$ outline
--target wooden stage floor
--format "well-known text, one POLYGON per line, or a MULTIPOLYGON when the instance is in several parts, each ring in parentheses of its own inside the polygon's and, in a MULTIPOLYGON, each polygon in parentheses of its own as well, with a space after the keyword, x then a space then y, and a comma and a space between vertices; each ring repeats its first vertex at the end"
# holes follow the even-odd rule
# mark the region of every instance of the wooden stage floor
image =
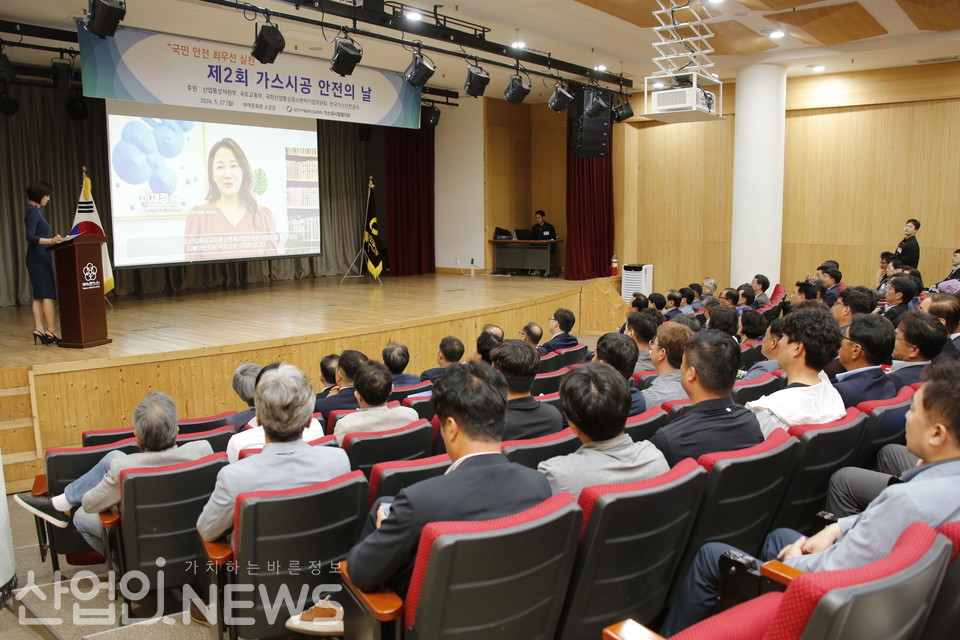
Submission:
MULTIPOLYGON (((33 322, 29 306, 0 308, 0 346, 4 354, 0 369, 23 367, 165 353, 320 334, 478 310, 577 289, 582 283, 532 277, 463 276, 447 274, 384 278, 382 287, 369 279, 349 278, 340 286, 340 276, 175 294, 115 298, 107 311, 111 344, 84 349, 69 349, 33 344, 31 334, 33 322)), ((529 318, 545 327, 548 318, 529 318)), ((506 327, 510 336, 520 328, 506 327)))

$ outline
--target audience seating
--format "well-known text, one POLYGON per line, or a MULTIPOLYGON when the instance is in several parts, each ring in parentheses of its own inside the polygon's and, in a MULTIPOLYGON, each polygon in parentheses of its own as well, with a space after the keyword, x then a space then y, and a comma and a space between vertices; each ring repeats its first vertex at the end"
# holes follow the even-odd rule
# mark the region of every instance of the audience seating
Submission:
POLYGON ((177 445, 204 440, 208 442, 215 453, 220 452, 225 452, 230 438, 237 433, 232 426, 228 425, 207 431, 194 433, 180 434, 177 437, 177 445))
POLYGON ((648 388, 659 375, 659 370, 637 372, 631 375, 631 382, 634 387, 641 390, 648 388))
POLYGON ((514 516, 485 521, 428 523, 422 531, 409 590, 404 601, 391 592, 364 593, 356 589, 349 579, 349 565, 341 563, 344 581, 351 597, 344 597, 344 626, 359 637, 371 637, 379 623, 391 625, 378 637, 401 637, 401 629, 407 638, 515 638, 548 640, 553 638, 571 573, 582 513, 569 493, 562 493, 514 516))
POLYGON ((666 424, 670 419, 669 415, 659 406, 655 406, 647 409, 645 412, 628 418, 626 422, 625 431, 636 442, 647 440, 653 436, 659 428, 666 424))
POLYGON ((707 487, 695 525, 674 583, 674 592, 701 546, 708 542, 724 542, 751 554, 757 554, 768 531, 786 487, 796 454, 797 440, 781 429, 775 429, 764 442, 749 448, 702 455, 697 462, 708 471, 707 487))
POLYGON ((390 401, 396 401, 401 402, 410 395, 421 393, 428 391, 432 391, 433 383, 430 381, 424 381, 417 384, 400 387, 395 387, 387 399, 390 401))
POLYGON ((939 533, 951 541, 953 545, 950 562, 936 597, 932 606, 930 615, 919 637, 924 639, 947 638, 952 634, 956 635, 960 629, 960 561, 956 560, 960 552, 960 520, 942 526, 938 529, 939 533))
POLYGON ((556 353, 561 357, 561 367, 569 367, 572 365, 584 363, 588 349, 587 344, 579 343, 572 347, 557 350, 556 353))
MULTIPOLYGON (((335 435, 327 435, 307 442, 308 445, 313 446, 327 446, 338 447, 335 435)), ((261 453, 264 445, 257 445, 242 449, 238 454, 238 460, 241 460, 249 456, 261 453)))
MULTIPOLYGON (((329 413, 327 425, 324 429, 324 433, 333 435, 337 420, 346 415, 356 413, 360 409, 336 409, 329 413)), ((386 406, 390 408, 400 406, 400 401, 387 401, 386 406)))
POLYGON ((127 428, 105 429, 84 431, 82 434, 82 447, 91 447, 105 445, 113 443, 122 440, 135 437, 133 428, 127 428))
POLYGON ((732 394, 734 402, 740 405, 744 405, 748 402, 753 401, 770 394, 782 388, 782 382, 780 378, 770 373, 765 373, 752 380, 735 382, 732 394))
POLYGON ((531 389, 531 394, 535 396, 542 395, 551 394, 559 391, 561 381, 563 377, 569 370, 565 367, 550 373, 537 374, 533 382, 531 389))
POLYGON ((443 475, 452 462, 447 454, 441 454, 422 459, 382 462, 375 464, 371 471, 369 483, 370 505, 374 503, 377 498, 396 495, 401 490, 419 481, 438 476, 443 475))
POLYGON ((664 606, 669 586, 680 560, 680 555, 691 532, 706 483, 706 471, 691 458, 680 462, 667 473, 644 481, 588 487, 580 493, 579 504, 584 513, 581 537, 557 635, 557 640, 593 639, 599 636, 604 626, 628 616, 646 623, 654 619, 664 606))
POLYGON ((179 420, 178 425, 180 434, 188 434, 206 431, 227 425, 227 418, 238 412, 234 411, 228 411, 217 415, 200 418, 188 419, 183 419, 179 420))
POLYGON ((237 496, 231 545, 224 537, 212 543, 201 540, 207 561, 217 568, 215 605, 218 611, 218 621, 223 621, 224 588, 227 584, 244 585, 249 590, 234 590, 229 597, 233 617, 250 618, 249 623, 229 629, 231 639, 273 637, 287 634, 284 625, 288 617, 312 605, 308 597, 305 602, 297 603, 303 589, 309 594, 322 584, 336 583, 338 578, 333 570, 335 563, 345 557, 359 536, 367 509, 368 484, 362 473, 355 471, 328 481, 294 489, 243 493, 237 496), (283 584, 294 599, 294 610, 277 597, 283 584), (278 601, 279 611, 271 617, 264 607, 266 601, 278 601), (262 591, 270 596, 265 599, 259 596, 262 591))
MULTIPOLYGON (((110 451, 119 450, 127 454, 139 452, 139 446, 135 438, 128 438, 120 441, 99 446, 55 448, 48 449, 45 454, 45 474, 38 474, 35 478, 31 494, 35 496, 54 496, 63 493, 66 486, 91 469, 110 451)), ((41 559, 44 563, 49 552, 53 571, 60 571, 58 554, 64 554, 69 564, 94 564, 104 561, 103 556, 91 548, 71 523, 65 528, 55 527, 35 516, 35 522, 41 559)))
POLYGON ((563 359, 558 352, 551 352, 540 357, 540 362, 538 368, 538 373, 550 373, 555 371, 563 366, 562 361, 563 359))
POLYGON ((422 419, 431 420, 435 413, 432 395, 425 397, 408 397, 403 399, 402 405, 406 407, 412 408, 416 411, 419 418, 422 419))
POLYGON ((503 441, 501 447, 504 454, 509 460, 531 468, 536 469, 539 463, 550 458, 575 452, 581 446, 582 442, 568 427, 557 433, 541 437, 523 440, 503 441))
POLYGON ((755 340, 741 344, 740 362, 739 367, 742 370, 748 370, 752 365, 765 359, 761 351, 762 345, 762 340, 755 340))
POLYGON ((678 399, 665 402, 660 406, 668 415, 670 420, 673 420, 685 414, 692 406, 692 402, 689 398, 678 399))
POLYGON ((164 588, 179 587, 189 583, 201 588, 203 573, 199 547, 196 542, 196 523, 215 486, 218 472, 227 464, 226 454, 221 452, 193 461, 159 467, 126 469, 120 472, 119 480, 121 500, 118 512, 112 509, 100 514, 101 524, 105 531, 105 554, 110 568, 116 558, 119 578, 132 570, 146 575, 145 584, 154 589, 160 584, 158 576, 162 572, 164 588), (159 558, 166 560, 162 567, 156 566, 159 558))
POLYGON ((401 428, 378 432, 360 432, 347 434, 343 441, 343 447, 349 457, 352 469, 363 471, 364 475, 369 476, 373 466, 379 462, 420 459, 432 455, 434 431, 432 425, 425 420, 420 420, 401 428))
POLYGON ((563 409, 561 404, 559 391, 553 393, 533 396, 540 402, 549 404, 554 407, 563 414, 563 409))
POLYGON ((771 304, 776 305, 783 301, 786 294, 786 290, 783 284, 777 283, 774 287, 769 297, 771 304))
POLYGON ((863 435, 854 464, 859 467, 870 468, 875 468, 877 454, 881 448, 887 444, 905 442, 905 430, 906 414, 909 409, 915 391, 909 386, 900 389, 897 395, 892 399, 863 402, 856 407, 862 412, 868 415, 863 431, 863 435))
POLYGON ((852 465, 867 417, 855 408, 849 408, 843 418, 829 423, 791 426, 788 433, 798 439, 796 460, 771 528, 788 527, 806 533, 814 532, 814 515, 823 508, 831 475, 841 468, 852 465))
MULTIPOLYGON (((941 581, 951 548, 949 541, 924 523, 914 523, 903 532, 888 556, 858 568, 804 574, 778 563, 766 563, 762 570, 765 576, 779 580, 778 567, 792 577, 785 592, 770 592, 715 615, 673 636, 673 640, 746 639, 757 638, 839 640, 862 638, 908 639, 918 637, 930 611, 933 598, 941 581)), ((643 629, 635 622, 630 621, 605 628, 604 640, 652 639, 661 637, 651 632, 641 635, 643 629)))

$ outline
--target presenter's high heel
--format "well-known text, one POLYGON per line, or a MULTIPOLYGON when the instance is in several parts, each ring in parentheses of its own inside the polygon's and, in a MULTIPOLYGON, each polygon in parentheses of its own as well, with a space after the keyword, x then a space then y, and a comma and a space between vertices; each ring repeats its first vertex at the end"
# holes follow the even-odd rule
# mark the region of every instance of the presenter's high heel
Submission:
POLYGON ((47 340, 51 343, 55 343, 59 344, 62 341, 60 337, 55 334, 51 332, 47 331, 45 333, 47 340))
POLYGON ((50 338, 45 334, 36 330, 32 332, 34 343, 36 346, 38 338, 44 346, 45 345, 50 343, 50 338))

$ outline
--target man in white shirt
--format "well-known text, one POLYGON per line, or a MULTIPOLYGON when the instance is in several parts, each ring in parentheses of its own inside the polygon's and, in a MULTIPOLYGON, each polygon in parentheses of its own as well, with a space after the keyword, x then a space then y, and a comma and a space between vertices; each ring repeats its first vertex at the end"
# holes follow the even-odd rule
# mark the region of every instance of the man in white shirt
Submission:
POLYGON ((415 409, 403 406, 387 407, 386 403, 393 387, 391 374, 384 364, 369 360, 361 365, 354 380, 354 390, 359 406, 357 411, 340 417, 334 426, 333 435, 337 438, 338 445, 342 446, 345 436, 350 433, 386 431, 403 427, 417 421, 419 417, 415 409))

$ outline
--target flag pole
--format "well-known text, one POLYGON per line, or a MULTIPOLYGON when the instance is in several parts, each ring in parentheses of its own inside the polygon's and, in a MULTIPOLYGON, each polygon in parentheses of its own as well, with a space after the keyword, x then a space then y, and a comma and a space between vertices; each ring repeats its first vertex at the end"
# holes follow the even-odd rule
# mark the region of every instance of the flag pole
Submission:
MULTIPOLYGON (((372 202, 374 187, 373 176, 369 176, 368 181, 368 188, 364 219, 362 224, 361 241, 360 248, 350 265, 341 279, 341 286, 346 278, 364 277, 363 270, 363 265, 366 263, 368 267, 367 274, 373 277, 382 287, 382 282, 379 277, 379 273, 371 273, 369 268, 372 262, 366 250, 368 236, 368 228, 371 200, 372 202), (357 275, 350 274, 356 264, 357 270, 357 275)), ((376 246, 373 250, 377 251, 376 246)))

